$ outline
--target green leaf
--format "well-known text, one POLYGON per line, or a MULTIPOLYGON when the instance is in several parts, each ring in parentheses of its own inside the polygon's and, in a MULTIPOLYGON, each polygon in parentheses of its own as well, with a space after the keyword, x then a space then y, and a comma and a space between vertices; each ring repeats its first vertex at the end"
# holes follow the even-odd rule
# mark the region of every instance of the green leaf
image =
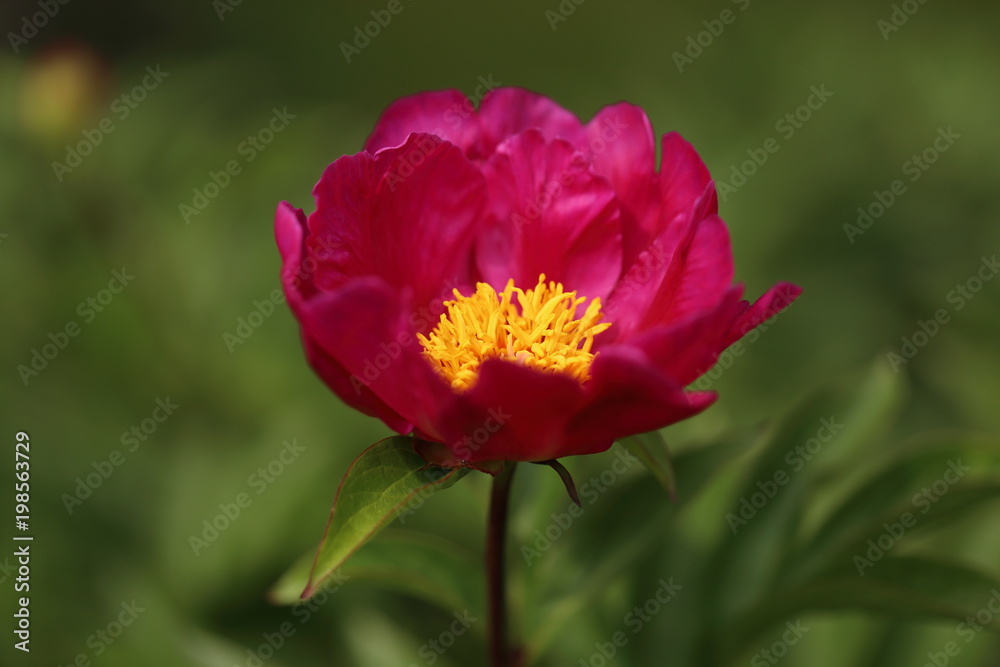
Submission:
POLYGON ((467 469, 449 469, 430 466, 413 451, 410 437, 394 436, 378 442, 361 453, 350 466, 339 486, 324 535, 314 558, 302 558, 283 576, 271 591, 270 597, 275 603, 289 604, 309 597, 317 591, 321 584, 364 544, 389 523, 410 499, 419 494, 424 495, 450 486, 466 474, 467 469))
POLYGON ((848 559, 854 554, 865 551, 867 539, 877 539, 885 530, 885 524, 898 522, 905 512, 913 515, 917 530, 959 518, 981 505, 1000 497, 1000 441, 952 434, 939 443, 935 440, 907 444, 902 450, 903 456, 889 462, 836 508, 814 534, 807 545, 790 556, 786 571, 790 579, 814 574, 834 561, 848 559), (967 477, 955 478, 955 484, 941 485, 951 473, 951 465, 965 461, 972 468, 967 477), (939 493, 930 491, 936 485, 939 493))
POLYGON ((674 468, 668 446, 660 430, 632 436, 621 441, 619 443, 640 460, 650 471, 664 488, 671 499, 675 502, 677 498, 674 468))
POLYGON ((786 558, 794 540, 827 487, 841 478, 845 469, 857 468, 857 459, 888 430, 902 394, 899 378, 877 363, 865 376, 859 386, 854 374, 807 397, 777 423, 760 443, 752 458, 743 464, 746 472, 733 495, 726 513, 720 520, 730 528, 716 546, 708 567, 717 575, 705 593, 713 597, 713 605, 725 615, 736 614, 766 592, 784 574, 786 558))
MULTIPOLYGON (((639 555, 662 538, 662 521, 656 520, 660 516, 653 516, 653 520, 645 522, 628 540, 606 539, 606 549, 602 550, 599 566, 585 569, 587 575, 573 586, 561 589, 561 595, 555 595, 538 585, 529 600, 535 598, 537 607, 526 611, 531 621, 528 626, 526 646, 528 655, 542 656, 565 628, 579 622, 581 616, 587 612, 614 581, 633 567, 639 555), (545 605, 539 601, 545 598, 556 600, 545 605)), ((662 515, 672 510, 663 506, 658 514, 662 515)))
POLYGON ((424 533, 399 529, 388 529, 378 540, 365 545, 342 570, 349 579, 361 578, 369 579, 387 588, 404 592, 437 605, 447 612, 469 609, 473 616, 482 616, 485 610, 481 558, 463 546, 452 541, 424 533))

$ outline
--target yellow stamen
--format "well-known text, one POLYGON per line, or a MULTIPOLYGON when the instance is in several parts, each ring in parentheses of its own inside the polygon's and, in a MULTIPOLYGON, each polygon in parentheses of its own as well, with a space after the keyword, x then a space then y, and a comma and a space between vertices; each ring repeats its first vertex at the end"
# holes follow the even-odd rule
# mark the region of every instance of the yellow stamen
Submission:
POLYGON ((466 297, 454 289, 455 300, 445 301, 446 312, 442 314, 438 324, 427 336, 417 334, 425 355, 454 389, 462 391, 471 387, 478 377, 479 368, 484 360, 492 358, 504 359, 549 372, 563 373, 583 383, 589 378, 589 368, 596 354, 591 352, 594 337, 610 327, 612 323, 600 323, 602 316, 600 298, 591 299, 580 319, 573 319, 578 306, 588 301, 585 297, 577 297, 577 292, 565 292, 562 283, 546 282, 543 273, 534 289, 524 290, 515 287, 512 278, 499 295, 488 283, 478 283, 475 294, 466 297))

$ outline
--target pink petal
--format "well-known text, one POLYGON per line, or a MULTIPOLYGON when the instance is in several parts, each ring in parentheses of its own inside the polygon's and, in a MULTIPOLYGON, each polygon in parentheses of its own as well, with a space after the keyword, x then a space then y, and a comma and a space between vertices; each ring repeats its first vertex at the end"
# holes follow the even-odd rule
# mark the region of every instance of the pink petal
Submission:
POLYGON ((362 152, 348 156, 343 156, 328 166, 313 191, 317 206, 308 219, 308 234, 306 243, 316 286, 320 289, 334 289, 357 276, 375 273, 375 253, 369 237, 368 226, 373 217, 374 199, 373 195, 378 179, 373 159, 369 154, 362 152))
POLYGON ((486 186, 481 172, 454 146, 428 134, 413 134, 400 146, 382 150, 374 157, 364 153, 339 159, 328 168, 316 188, 317 210, 309 219, 310 236, 306 243, 318 251, 317 286, 328 291, 357 276, 376 274, 398 289, 412 288, 415 308, 421 309, 450 296, 454 287, 467 287, 471 283, 472 243, 485 219, 486 186), (321 257, 320 248, 330 249, 321 257))
POLYGON ((459 90, 441 90, 421 93, 395 100, 383 113, 363 148, 371 154, 382 148, 401 145, 412 132, 420 132, 433 134, 460 147, 464 151, 468 151, 476 140, 478 124, 472 102, 459 90))
POLYGON ((716 397, 715 392, 685 392, 682 386, 650 365, 648 358, 638 350, 627 346, 617 346, 601 351, 592 366, 588 389, 588 402, 568 425, 567 441, 573 443, 573 450, 564 454, 588 454, 607 450, 616 439, 630 435, 655 430, 697 414, 713 403, 716 397))
MULTIPOLYGON (((333 292, 319 294, 302 305, 300 317, 303 326, 318 347, 350 374, 351 391, 355 391, 359 384, 367 388, 405 421, 431 436, 436 436, 436 406, 446 403, 452 392, 422 356, 422 348, 408 320, 410 312, 407 296, 378 277, 359 278, 333 292)), ((400 423, 386 420, 387 425, 394 427, 400 423)))
POLYGON ((572 145, 562 140, 547 141, 539 130, 528 130, 504 142, 484 167, 490 194, 490 211, 494 224, 477 244, 477 263, 483 277, 500 290, 511 277, 522 288, 533 287, 542 273, 589 298, 606 296, 617 281, 621 270, 621 225, 616 195, 606 180, 593 175, 572 145))
POLYGON ((628 345, 642 350, 649 359, 651 365, 673 378, 682 386, 688 385, 710 369, 715 363, 718 356, 728 345, 726 338, 732 323, 745 305, 740 299, 742 288, 734 285, 721 301, 711 308, 682 320, 659 325, 643 332, 630 339, 628 345))
POLYGON ((630 223, 623 226, 624 238, 624 266, 630 266, 641 251, 647 247, 660 228, 659 178, 656 173, 656 152, 652 125, 642 108, 626 103, 619 103, 601 109, 585 127, 586 139, 585 153, 591 161, 594 172, 608 179, 617 195, 623 209, 623 214, 630 223))
MULTIPOLYGON (((659 177, 659 215, 652 229, 654 235, 649 243, 637 253, 634 261, 625 264, 625 273, 609 300, 605 312, 622 320, 614 335, 605 337, 604 344, 627 337, 629 333, 646 328, 664 320, 668 303, 667 297, 684 271, 685 256, 698 232, 702 220, 717 213, 717 195, 708 171, 693 147, 675 132, 664 135, 661 144, 661 165, 659 177)), ((731 257, 720 259, 722 271, 731 271, 731 257)))
POLYGON ((306 219, 302 210, 294 207, 283 201, 278 204, 275 215, 275 236, 280 255, 284 264, 293 265, 300 261, 306 219))
POLYGON ((492 154, 496 147, 506 139, 530 128, 538 128, 547 139, 563 138, 576 146, 582 146, 586 138, 578 118, 545 96, 517 87, 495 88, 487 93, 481 103, 478 114, 480 135, 477 146, 478 155, 485 158, 492 154))
MULTIPOLYGON (((318 376, 346 403, 368 415, 380 418, 393 429, 403 433, 411 431, 413 427, 360 382, 351 383, 350 375, 345 368, 317 346, 303 327, 302 337, 307 359, 318 376)), ((301 260, 306 219, 302 211, 282 202, 277 208, 275 229, 277 244, 283 261, 282 272, 282 282, 287 299, 294 313, 298 316, 305 299, 314 292, 309 265, 302 265, 301 260)))
POLYGON ((748 307, 748 303, 744 301, 741 305, 746 309, 736 318, 727 335, 725 345, 727 347, 738 340, 765 321, 788 307, 802 293, 802 288, 794 284, 786 282, 779 282, 758 299, 754 304, 748 307))
MULTIPOLYGON (((693 147, 676 132, 669 132, 662 138, 661 147, 660 189, 662 200, 662 223, 664 227, 672 224, 679 219, 683 220, 702 197, 707 188, 711 185, 711 192, 715 191, 709 171, 693 147)), ((717 197, 711 197, 706 214, 717 214, 717 197)))
POLYGON ((445 437, 444 441, 460 459, 473 462, 495 460, 541 461, 565 455, 565 428, 568 421, 580 408, 584 398, 584 391, 578 382, 561 374, 541 372, 517 363, 501 360, 491 360, 483 364, 476 384, 466 392, 454 395, 440 416, 439 429, 445 437))
POLYGON ((275 213, 275 236, 280 255, 282 259, 281 280, 286 297, 293 308, 305 295, 312 292, 311 274, 303 270, 301 263, 306 223, 306 218, 302 210, 292 207, 286 202, 280 202, 275 213))
POLYGON ((616 286, 604 308, 606 315, 615 321, 614 334, 604 337, 602 344, 626 339, 634 333, 684 316, 699 309, 713 307, 732 282, 732 261, 727 229, 717 216, 704 217, 713 209, 714 190, 709 187, 688 211, 686 218, 676 220, 664 229, 637 258, 616 286))
POLYGON ((398 414, 357 378, 347 371, 343 365, 336 361, 303 332, 303 342, 309 364, 317 374, 331 390, 347 404, 367 415, 381 419, 391 429, 403 435, 412 431, 413 425, 398 414))
POLYGON ((682 319, 689 315, 714 306, 731 287, 734 274, 729 234, 725 224, 717 215, 711 215, 698 223, 690 244, 675 254, 656 299, 651 305, 651 311, 646 322, 661 322, 682 319))

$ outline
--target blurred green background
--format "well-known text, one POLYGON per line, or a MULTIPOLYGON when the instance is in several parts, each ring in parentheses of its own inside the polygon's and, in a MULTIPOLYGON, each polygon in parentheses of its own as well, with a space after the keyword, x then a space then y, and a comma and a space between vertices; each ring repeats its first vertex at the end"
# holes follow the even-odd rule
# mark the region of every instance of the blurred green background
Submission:
MULTIPOLYGON (((472 95, 482 81, 537 89, 587 119, 605 104, 625 99, 645 107, 658 135, 676 129, 692 142, 726 192, 719 205, 732 233, 738 275, 753 298, 779 279, 801 284, 805 295, 707 381, 722 397, 707 413, 664 432, 677 455, 680 501, 672 505, 640 465, 627 469, 564 531, 557 521, 569 503, 551 470, 522 465, 516 480, 511 553, 515 628, 539 665, 1000 665, 997 638, 959 625, 987 607, 999 579, 1000 286, 987 261, 1000 251, 998 204, 1000 10, 988 2, 702 3, 516 2, 499 5, 401 0, 401 11, 347 61, 342 48, 389 3, 104 2, 6 1, 0 11, 0 265, 3 277, 3 457, 0 565, 4 665, 257 665, 391 666, 483 664, 484 631, 476 580, 458 598, 432 582, 460 572, 427 554, 466 553, 475 577, 489 482, 474 474, 393 526, 459 544, 462 551, 398 532, 365 547, 347 583, 314 608, 274 607, 263 596, 288 565, 318 542, 336 485, 351 459, 387 429, 345 408, 307 368, 288 307, 263 304, 280 285, 271 216, 280 199, 312 211, 311 188, 329 161, 358 150, 385 104, 417 90, 456 87, 472 95), (31 438, 31 654, 14 651, 13 463, 16 432, 31 438), (744 527, 730 518, 780 470, 791 477, 744 527), (844 425, 799 469, 785 454, 817 437, 825 417, 844 425), (683 588, 636 629, 631 612, 672 580, 683 588), (465 609, 479 619, 443 653, 430 647, 465 609), (269 125, 276 109, 294 115, 266 147, 244 143, 269 125), (889 552, 859 576, 854 558, 882 536, 889 552), (898 541, 883 536, 908 509, 919 521, 898 541), (529 564, 525 552, 547 528, 558 538, 529 564), (779 148, 761 166, 741 166, 771 138, 779 148), (225 188, 204 188, 232 160, 240 169, 225 188), (230 521, 217 518, 242 492, 251 501, 230 521), (952 485, 943 475, 958 459, 971 470, 952 485), (860 207, 873 213, 869 228, 854 234, 860 207), (927 487, 936 501, 925 516, 916 498, 927 487), (804 112, 814 86, 833 95, 804 112), (228 526, 201 546, 206 521, 228 526), (903 338, 924 344, 901 364, 903 338), (286 441, 304 449, 278 465, 286 441), (257 324, 234 344, 242 318, 257 324), (414 544, 427 563, 402 558, 414 544), (67 151, 84 143, 78 166, 67 151), (134 276, 122 290, 114 271, 134 276)), ((615 451, 565 462, 580 483, 613 469, 615 451)))

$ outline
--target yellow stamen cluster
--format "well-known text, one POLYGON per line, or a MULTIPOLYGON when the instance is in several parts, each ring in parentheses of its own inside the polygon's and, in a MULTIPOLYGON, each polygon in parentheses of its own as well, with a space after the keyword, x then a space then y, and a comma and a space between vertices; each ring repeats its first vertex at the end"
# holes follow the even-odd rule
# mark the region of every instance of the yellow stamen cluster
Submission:
POLYGON ((466 297, 454 289, 455 299, 445 302, 446 311, 435 328, 427 336, 417 334, 425 355, 455 390, 466 390, 475 383, 481 363, 490 358, 505 359, 545 371, 563 373, 583 383, 589 376, 589 368, 595 356, 591 351, 595 336, 610 327, 612 323, 599 323, 602 317, 600 298, 592 299, 580 319, 574 319, 578 307, 588 300, 574 292, 565 292, 562 283, 546 282, 542 273, 535 288, 526 290, 514 287, 512 278, 499 295, 488 283, 478 283, 475 294, 466 297))

